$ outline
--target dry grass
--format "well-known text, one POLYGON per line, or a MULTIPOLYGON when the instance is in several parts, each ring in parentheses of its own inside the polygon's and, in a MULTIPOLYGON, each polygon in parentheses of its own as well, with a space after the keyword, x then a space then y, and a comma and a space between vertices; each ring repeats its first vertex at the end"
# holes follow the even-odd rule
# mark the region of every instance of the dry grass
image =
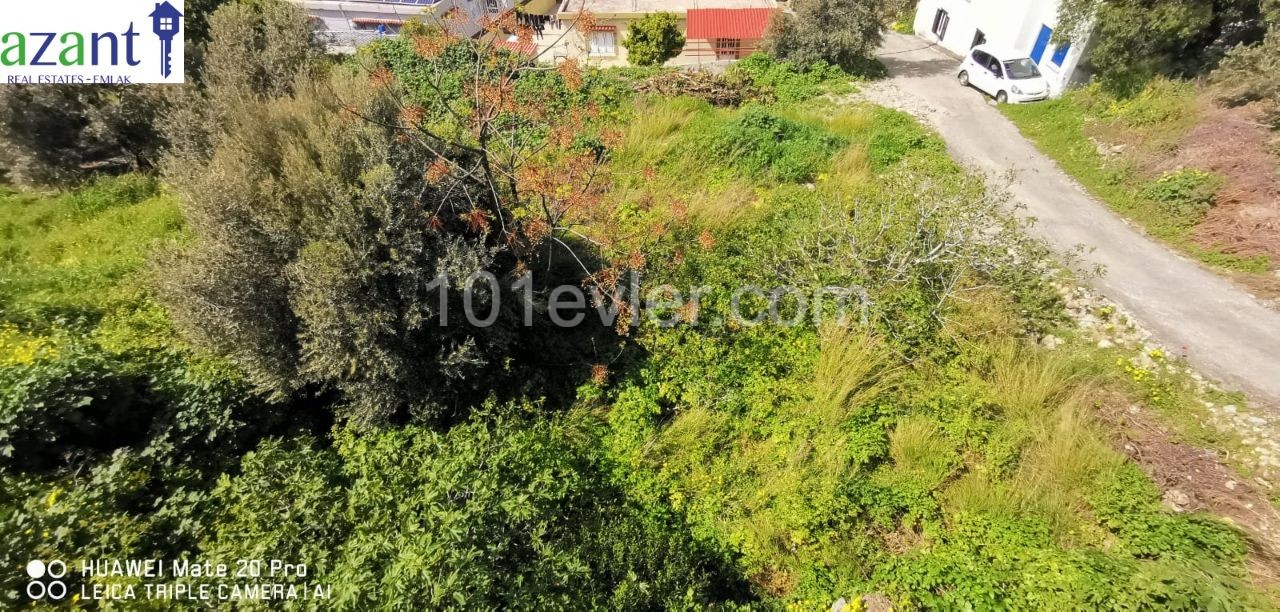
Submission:
POLYGON ((946 477, 954 465, 955 451, 951 443, 944 437, 935 420, 925 415, 915 415, 901 419, 889 436, 889 454, 897 469, 919 474, 928 482, 939 482, 946 477))
POLYGON ((811 417, 822 423, 840 423, 847 419, 851 413, 869 400, 893 387, 897 383, 898 373, 893 369, 882 341, 860 329, 833 325, 822 329, 821 352, 816 366, 813 386, 814 392, 810 410, 811 417))

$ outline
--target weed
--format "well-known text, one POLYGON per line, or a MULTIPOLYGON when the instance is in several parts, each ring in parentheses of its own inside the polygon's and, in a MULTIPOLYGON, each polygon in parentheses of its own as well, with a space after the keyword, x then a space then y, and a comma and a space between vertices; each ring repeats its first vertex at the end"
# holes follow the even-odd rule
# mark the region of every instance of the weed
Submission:
POLYGON ((1194 224, 1200 221, 1209 210, 1218 191, 1222 184, 1222 179, 1214 174, 1194 169, 1182 169, 1164 175, 1144 188, 1141 195, 1158 203, 1163 211, 1184 220, 1187 224, 1194 224))

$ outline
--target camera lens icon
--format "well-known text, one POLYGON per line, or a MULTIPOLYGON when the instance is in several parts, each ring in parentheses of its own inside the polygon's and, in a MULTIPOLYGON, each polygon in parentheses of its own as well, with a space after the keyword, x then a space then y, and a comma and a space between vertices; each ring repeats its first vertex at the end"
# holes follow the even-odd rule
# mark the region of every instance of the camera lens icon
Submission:
POLYGON ((32 600, 38 600, 46 598, 53 600, 61 600, 67 596, 67 585, 60 579, 67 574, 66 564, 60 560, 52 560, 47 563, 41 560, 30 560, 26 566, 26 573, 31 579, 26 586, 26 594, 32 600))

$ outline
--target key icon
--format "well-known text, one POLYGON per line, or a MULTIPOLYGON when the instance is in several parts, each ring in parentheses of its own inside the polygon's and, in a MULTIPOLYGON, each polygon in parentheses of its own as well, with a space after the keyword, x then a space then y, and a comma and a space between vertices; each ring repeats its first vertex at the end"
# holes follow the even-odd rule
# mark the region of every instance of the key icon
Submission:
POLYGON ((164 77, 169 77, 172 72, 172 46, 174 37, 180 32, 182 15, 170 2, 166 1, 155 5, 155 10, 149 15, 153 20, 153 32, 160 38, 162 55, 161 60, 161 72, 164 77))

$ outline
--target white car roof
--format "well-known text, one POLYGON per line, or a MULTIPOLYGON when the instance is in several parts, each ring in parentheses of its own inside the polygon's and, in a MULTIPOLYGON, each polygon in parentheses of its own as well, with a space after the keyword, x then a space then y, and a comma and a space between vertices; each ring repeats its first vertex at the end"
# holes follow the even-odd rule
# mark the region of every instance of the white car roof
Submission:
POLYGON ((1003 62, 1027 58, 1029 58, 1029 54, 1014 49, 1009 47, 1003 47, 995 45, 982 44, 974 48, 974 50, 981 50, 995 57, 1003 62))

